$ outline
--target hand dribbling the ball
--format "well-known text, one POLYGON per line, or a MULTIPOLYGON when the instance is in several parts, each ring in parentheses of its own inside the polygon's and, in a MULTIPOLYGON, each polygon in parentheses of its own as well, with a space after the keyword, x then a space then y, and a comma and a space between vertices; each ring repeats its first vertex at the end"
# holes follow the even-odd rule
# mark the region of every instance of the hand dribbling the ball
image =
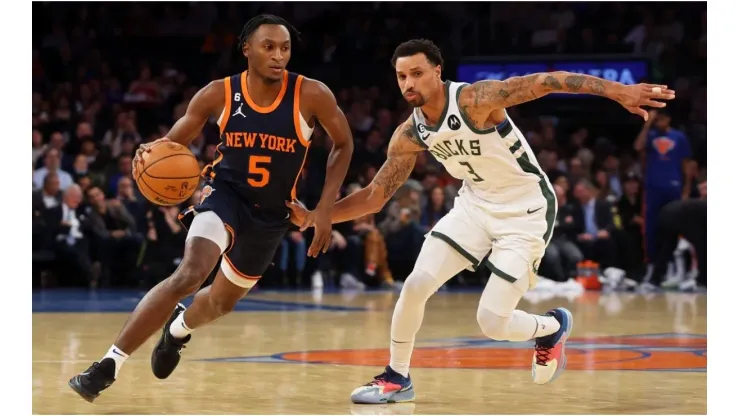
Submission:
POLYGON ((150 152, 151 148, 154 144, 163 142, 171 140, 166 137, 164 137, 149 143, 142 143, 136 151, 135 155, 132 161, 132 173, 134 178, 138 177, 138 166, 143 163, 142 156, 144 152, 150 152))

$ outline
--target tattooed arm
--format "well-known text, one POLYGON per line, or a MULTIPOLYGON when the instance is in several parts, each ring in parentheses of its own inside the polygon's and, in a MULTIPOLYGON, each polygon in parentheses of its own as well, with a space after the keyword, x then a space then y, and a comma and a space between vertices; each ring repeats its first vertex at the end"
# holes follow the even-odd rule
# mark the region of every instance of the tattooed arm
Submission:
MULTIPOLYGON (((388 150, 387 159, 376 175, 371 184, 335 203, 333 207, 331 217, 332 223, 340 223, 362 217, 368 214, 379 212, 400 186, 405 183, 415 166, 417 154, 425 149, 416 135, 411 117, 396 129, 390 141, 388 150)), ((291 220, 295 223, 302 223, 301 219, 306 215, 305 208, 295 204, 288 204, 292 212, 291 220)), ((302 228, 307 228, 313 224, 304 224, 302 228)))
POLYGON ((510 78, 502 81, 492 80, 480 81, 463 88, 460 98, 460 106, 473 121, 483 123, 493 111, 517 105, 554 93, 587 94, 602 96, 618 102, 629 111, 647 119, 647 112, 640 106, 664 107, 665 103, 655 100, 669 100, 674 98, 675 92, 665 86, 648 84, 627 85, 588 75, 558 71, 547 73, 538 73, 510 78))

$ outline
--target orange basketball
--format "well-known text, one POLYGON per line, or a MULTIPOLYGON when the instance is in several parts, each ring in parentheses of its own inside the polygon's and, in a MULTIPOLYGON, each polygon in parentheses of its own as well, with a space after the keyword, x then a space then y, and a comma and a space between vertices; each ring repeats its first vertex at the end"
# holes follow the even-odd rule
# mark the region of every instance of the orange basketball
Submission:
POLYGON ((177 143, 166 141, 154 144, 150 147, 151 151, 142 153, 143 162, 134 173, 137 185, 141 193, 150 201, 155 204, 165 206, 176 205, 188 199, 194 192, 199 184, 200 174, 200 167, 197 160, 188 148, 177 143))

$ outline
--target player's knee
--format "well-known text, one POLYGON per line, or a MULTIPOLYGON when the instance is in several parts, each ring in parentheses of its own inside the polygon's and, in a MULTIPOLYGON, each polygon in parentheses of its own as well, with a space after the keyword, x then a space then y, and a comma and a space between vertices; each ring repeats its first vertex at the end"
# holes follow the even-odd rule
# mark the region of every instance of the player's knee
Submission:
POLYGON ((504 341, 508 339, 508 330, 510 317, 503 317, 496 314, 490 310, 484 307, 479 305, 477 313, 477 320, 482 333, 493 340, 504 341))
POLYGON ((183 298, 193 294, 199 289, 208 276, 211 270, 204 263, 206 262, 192 262, 182 267, 178 268, 176 272, 169 278, 170 286, 183 298))
POLYGON ((408 276, 408 277, 404 283, 400 297, 406 300, 411 300, 419 302, 425 302, 439 289, 439 284, 435 278, 426 272, 416 269, 408 276))

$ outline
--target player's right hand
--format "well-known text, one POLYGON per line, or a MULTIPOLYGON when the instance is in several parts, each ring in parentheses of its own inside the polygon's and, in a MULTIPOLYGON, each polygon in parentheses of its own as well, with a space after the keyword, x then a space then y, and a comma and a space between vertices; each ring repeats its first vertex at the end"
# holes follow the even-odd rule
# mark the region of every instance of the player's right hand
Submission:
POLYGON ((166 141, 170 141, 169 138, 164 137, 149 143, 142 143, 136 151, 135 155, 132 161, 132 170, 134 178, 138 177, 138 168, 143 162, 142 156, 144 152, 150 152, 151 148, 154 144, 166 141))

